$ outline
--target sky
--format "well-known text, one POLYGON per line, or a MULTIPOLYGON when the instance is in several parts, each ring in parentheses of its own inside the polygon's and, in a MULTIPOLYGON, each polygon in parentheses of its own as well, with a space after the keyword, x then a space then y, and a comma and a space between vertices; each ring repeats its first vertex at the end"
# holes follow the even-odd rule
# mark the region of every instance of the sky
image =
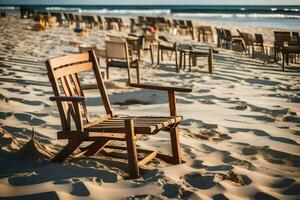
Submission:
POLYGON ((63 0, 65 1, 59 0, 0 0, 0 4, 4 5, 5 4, 13 5, 22 4, 48 4, 46 5, 53 4, 88 4, 110 4, 110 5, 114 4, 118 5, 123 4, 151 4, 155 5, 160 4, 186 4, 209 5, 231 5, 229 4, 238 5, 300 5, 300 0, 171 0, 173 1, 167 0, 63 0))

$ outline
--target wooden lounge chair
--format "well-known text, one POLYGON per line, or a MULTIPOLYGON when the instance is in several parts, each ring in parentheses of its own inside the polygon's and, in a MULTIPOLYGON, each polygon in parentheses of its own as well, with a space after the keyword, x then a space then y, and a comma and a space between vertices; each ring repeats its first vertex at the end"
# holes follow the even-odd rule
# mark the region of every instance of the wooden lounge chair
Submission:
POLYGON ((175 164, 182 163, 179 139, 179 129, 178 125, 182 118, 176 115, 175 92, 191 92, 191 89, 133 84, 129 86, 155 90, 163 90, 168 92, 170 113, 169 117, 127 117, 116 116, 113 114, 109 99, 107 95, 105 86, 99 71, 99 65, 95 54, 92 50, 87 53, 77 54, 51 59, 46 62, 49 79, 53 89, 54 97, 50 97, 50 100, 56 101, 61 119, 62 130, 57 133, 58 139, 68 139, 68 143, 53 159, 54 162, 62 162, 66 159, 84 142, 88 141, 93 143, 81 148, 81 155, 91 156, 97 154, 104 148, 112 148, 122 149, 121 146, 108 146, 107 144, 112 140, 126 141, 127 147, 123 147, 127 151, 129 171, 130 177, 134 178, 140 176, 139 167, 144 165, 152 159, 156 157, 175 164), (106 114, 97 119, 91 120, 88 114, 86 101, 78 76, 88 71, 92 71, 95 77, 105 110, 106 114), (162 130, 169 131, 171 138, 172 156, 160 153, 156 151, 142 150, 142 152, 149 154, 144 158, 138 161, 138 151, 136 147, 136 141, 141 134, 155 134, 162 130), (72 122, 76 126, 71 126, 72 122))
POLYGON ((109 68, 112 67, 119 68, 123 68, 127 69, 128 75, 128 83, 131 83, 131 76, 130 72, 132 68, 136 68, 137 83, 141 82, 140 81, 139 70, 139 61, 138 59, 134 59, 129 53, 128 45, 126 41, 105 41, 106 61, 106 67, 107 79, 109 79, 109 68))

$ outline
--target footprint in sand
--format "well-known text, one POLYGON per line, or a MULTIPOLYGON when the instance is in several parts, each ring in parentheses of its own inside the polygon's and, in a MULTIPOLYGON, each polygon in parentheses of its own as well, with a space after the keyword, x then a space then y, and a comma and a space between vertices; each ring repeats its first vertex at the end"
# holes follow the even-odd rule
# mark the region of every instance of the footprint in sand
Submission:
POLYGON ((249 107, 248 106, 246 102, 244 102, 240 101, 242 102, 237 102, 237 105, 233 107, 231 107, 231 109, 238 110, 245 110, 249 107))
POLYGON ((226 139, 231 139, 231 137, 224 133, 221 133, 215 130, 202 129, 197 133, 193 132, 189 130, 186 131, 186 134, 190 137, 195 138, 193 139, 207 140, 211 141, 218 142, 222 141, 226 139))

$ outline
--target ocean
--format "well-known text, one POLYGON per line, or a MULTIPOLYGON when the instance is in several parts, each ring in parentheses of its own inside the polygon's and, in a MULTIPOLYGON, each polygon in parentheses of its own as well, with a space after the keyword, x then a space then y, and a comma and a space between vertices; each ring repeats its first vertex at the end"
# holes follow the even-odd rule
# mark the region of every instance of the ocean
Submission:
MULTIPOLYGON (((160 16, 182 18, 187 19, 204 20, 209 22, 225 24, 238 24, 258 26, 267 26, 286 29, 300 29, 300 5, 282 5, 248 6, 228 5, 224 6, 216 5, 218 6, 204 5, 50 5, 42 5, 36 6, 36 5, 32 7, 37 10, 57 11, 74 12, 115 16, 137 16, 141 15, 154 16, 160 16)), ((0 6, 0 10, 11 11, 15 11, 19 9, 19 6, 0 6)))

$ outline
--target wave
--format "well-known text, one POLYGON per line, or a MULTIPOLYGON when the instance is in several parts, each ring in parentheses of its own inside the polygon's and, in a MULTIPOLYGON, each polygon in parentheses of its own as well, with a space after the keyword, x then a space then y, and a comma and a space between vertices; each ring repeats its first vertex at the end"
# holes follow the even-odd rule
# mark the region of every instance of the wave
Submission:
POLYGON ((0 6, 0 10, 14 10, 18 7, 11 6, 0 6))
POLYGON ((46 10, 51 11, 59 11, 74 12, 85 13, 104 14, 150 14, 166 14, 166 15, 171 13, 171 10, 169 9, 86 9, 71 7, 46 7, 46 10))
POLYGON ((235 14, 215 13, 175 13, 177 14, 173 14, 173 16, 180 17, 192 17, 192 18, 196 17, 209 18, 213 17, 218 18, 272 18, 289 19, 300 19, 300 15, 296 15, 278 14, 260 14, 256 13, 248 14, 239 13, 235 14))

